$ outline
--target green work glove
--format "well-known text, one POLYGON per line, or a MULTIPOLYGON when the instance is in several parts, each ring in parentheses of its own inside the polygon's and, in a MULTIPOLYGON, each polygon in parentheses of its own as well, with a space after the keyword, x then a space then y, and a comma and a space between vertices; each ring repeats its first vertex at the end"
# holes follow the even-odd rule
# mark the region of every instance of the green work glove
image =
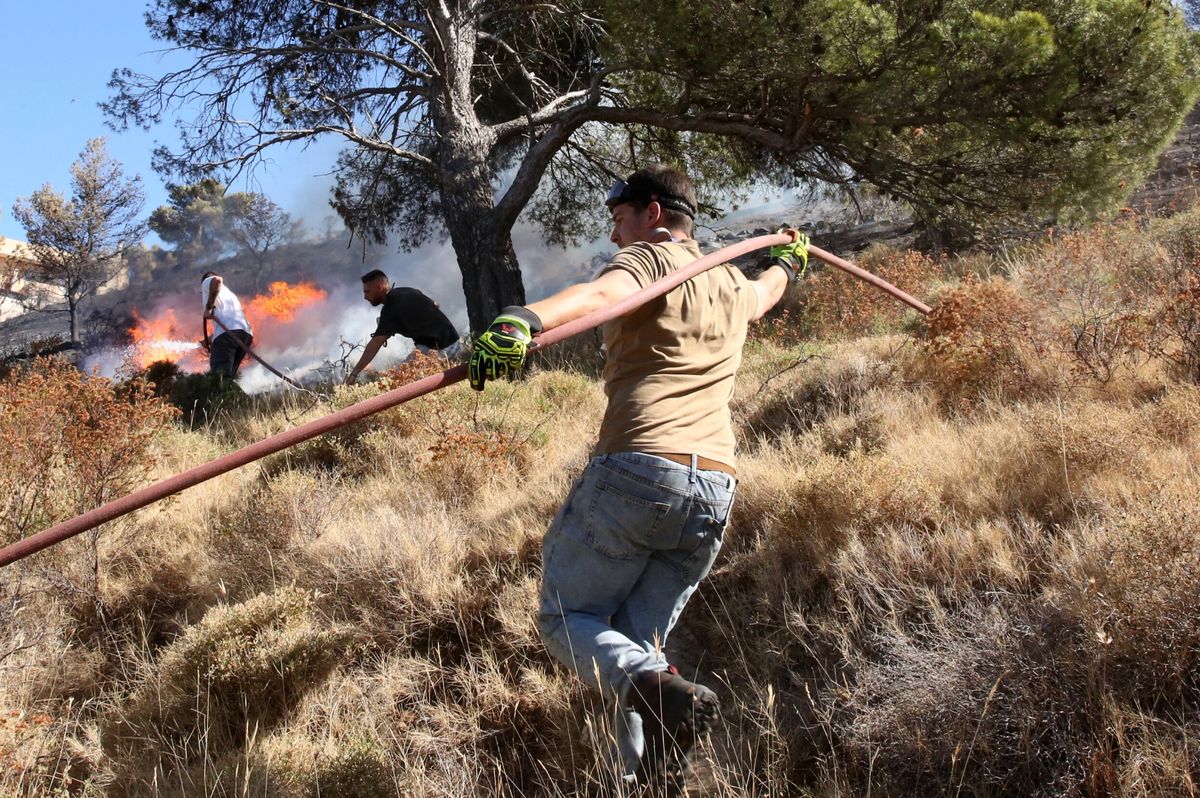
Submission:
POLYGON ((472 388, 482 392, 487 381, 497 379, 521 368, 524 364, 528 348, 534 333, 541 332, 542 325, 538 315, 521 306, 510 306, 503 309, 487 330, 475 340, 469 364, 469 381, 472 388))
MULTIPOLYGON (((804 275, 807 269, 809 237, 801 232, 796 232, 796 239, 793 243, 771 247, 768 253, 766 268, 777 264, 788 274, 789 282, 793 281, 804 275)), ((787 232, 789 228, 780 228, 780 233, 787 232)))

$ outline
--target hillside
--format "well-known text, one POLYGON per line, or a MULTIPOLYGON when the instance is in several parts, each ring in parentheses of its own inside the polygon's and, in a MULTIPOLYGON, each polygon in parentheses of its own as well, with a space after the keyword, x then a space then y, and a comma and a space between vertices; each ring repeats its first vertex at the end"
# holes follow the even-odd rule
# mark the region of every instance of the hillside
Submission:
POLYGON ((1188 207, 1195 203, 1198 191, 1197 177, 1200 172, 1200 106, 1196 107, 1188 115, 1171 143, 1159 156, 1156 168, 1147 178, 1143 185, 1131 196, 1128 204, 1139 211, 1159 213, 1188 207))
MULTIPOLYGON (((732 409, 741 444, 739 493, 721 557, 668 644, 672 659, 719 690, 723 724, 700 751, 691 796, 1191 796, 1200 777, 1200 391, 1199 210, 1164 219, 1137 215, 986 256, 941 260, 878 246, 859 261, 938 308, 927 320, 829 269, 807 280, 749 342, 732 409)), ((7 795, 172 796, 621 796, 601 748, 607 717, 541 647, 534 626, 541 536, 594 440, 603 404, 593 338, 543 352, 530 378, 476 394, 460 384, 208 483, 0 572, 0 793, 7 795)), ((0 529, 6 540, 64 514, 120 481, 164 476, 418 376, 431 365, 416 363, 378 382, 337 391, 329 406, 294 397, 256 396, 195 431, 156 417, 152 401, 115 396, 112 425, 92 425, 83 444, 57 435, 88 382, 70 371, 1 382, 0 437, 8 446, 0 487, 23 502, 0 529), (88 452, 92 469, 60 469, 55 452, 88 452)))

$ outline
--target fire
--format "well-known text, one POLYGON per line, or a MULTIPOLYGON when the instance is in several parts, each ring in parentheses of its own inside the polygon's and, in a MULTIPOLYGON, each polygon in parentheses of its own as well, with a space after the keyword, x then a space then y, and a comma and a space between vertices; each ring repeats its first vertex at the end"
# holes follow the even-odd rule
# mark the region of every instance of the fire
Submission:
POLYGON ((156 319, 144 319, 135 308, 132 313, 136 326, 129 331, 132 340, 135 345, 160 339, 168 339, 177 337, 177 323, 173 307, 169 308, 156 319))
MULTIPOLYGON (((167 360, 178 363, 185 368, 202 369, 204 354, 196 340, 200 332, 200 309, 197 305, 194 318, 182 325, 177 321, 175 309, 169 307, 148 318, 132 310, 135 326, 128 331, 132 341, 130 358, 138 367, 144 368, 156 361, 167 360)), ((256 344, 271 337, 271 331, 294 321, 299 312, 326 299, 328 293, 309 281, 293 284, 281 281, 270 283, 267 293, 256 296, 243 303, 243 309, 255 332, 256 344)), ((221 331, 210 327, 215 337, 221 331)))
POLYGON ((268 294, 256 296, 244 306, 245 313, 253 326, 257 327, 261 321, 269 319, 279 322, 291 322, 298 311, 326 299, 327 293, 308 281, 291 285, 283 281, 271 282, 268 294))
POLYGON ((131 358, 139 367, 144 368, 152 363, 163 360, 178 362, 200 347, 194 341, 182 340, 184 333, 180 330, 173 308, 169 308, 150 319, 141 316, 136 309, 131 312, 136 325, 128 331, 133 342, 131 358))

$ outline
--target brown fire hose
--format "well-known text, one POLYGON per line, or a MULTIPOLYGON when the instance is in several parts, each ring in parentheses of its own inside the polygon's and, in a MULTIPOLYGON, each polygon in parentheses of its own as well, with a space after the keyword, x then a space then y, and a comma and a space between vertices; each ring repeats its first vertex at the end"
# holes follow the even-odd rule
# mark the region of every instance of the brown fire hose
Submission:
POLYGON ((877 287, 925 315, 931 313, 931 308, 918 300, 879 277, 849 262, 810 244, 808 250, 810 257, 814 256, 877 287))
POLYGON ((247 355, 256 361, 269 371, 292 386, 301 390, 312 392, 304 386, 285 375, 263 359, 250 347, 245 344, 220 323, 214 316, 212 319, 215 327, 218 327, 227 334, 230 334, 232 339, 239 348, 247 355))
MULTIPOLYGON (((460 364, 289 430, 284 431, 136 491, 69 520, 60 523, 0 549, 0 567, 4 566, 171 495, 266 456, 462 380, 467 376, 467 365, 460 364)), ((541 349, 618 317, 649 301, 665 294, 684 282, 714 266, 758 249, 791 243, 795 234, 778 233, 752 238, 720 249, 610 306, 545 332, 535 338, 534 348, 541 349)), ((923 313, 929 313, 928 307, 877 277, 811 245, 809 253, 880 287, 923 313)))

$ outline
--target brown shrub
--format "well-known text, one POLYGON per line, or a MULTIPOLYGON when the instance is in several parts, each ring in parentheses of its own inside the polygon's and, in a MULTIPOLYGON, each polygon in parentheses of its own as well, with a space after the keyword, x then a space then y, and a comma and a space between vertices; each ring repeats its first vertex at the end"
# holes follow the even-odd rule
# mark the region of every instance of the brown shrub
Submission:
POLYGON ((733 405, 734 418, 745 428, 737 430, 742 436, 742 445, 753 445, 757 438, 781 436, 791 431, 809 431, 825 420, 843 413, 853 413, 870 393, 902 388, 912 349, 907 339, 896 336, 880 336, 853 347, 832 346, 813 352, 805 349, 801 357, 796 358, 794 350, 781 350, 777 358, 775 348, 757 350, 756 355, 762 362, 748 365, 743 371, 733 405), (771 366, 773 373, 765 374, 761 364, 771 366))
POLYGON ((1154 320, 1159 326, 1163 334, 1154 348, 1154 353, 1172 365, 1179 376, 1194 383, 1200 382, 1200 262, 1196 262, 1193 270, 1180 276, 1176 283, 1168 287, 1161 309, 1154 320))
POLYGON ((1076 375, 1104 384, 1119 376, 1131 376, 1147 360, 1165 364, 1171 375, 1194 382, 1200 379, 1200 251, 1195 242, 1200 226, 1200 212, 1193 210, 1165 220, 1146 220, 1133 216, 1048 239, 1032 251, 1022 274, 1027 291, 1053 332, 1053 346, 1068 357, 1076 375))
POLYGON ((1162 485, 1144 497, 1120 502, 1102 524, 1084 524, 1077 535, 1078 549, 1064 558, 1062 600, 1089 625, 1104 652, 1105 678, 1120 688, 1119 694, 1126 704, 1159 709, 1170 707, 1200 709, 1200 513, 1189 490, 1180 485, 1162 485))
POLYGON ((758 342, 768 342, 780 347, 788 347, 797 345, 810 338, 810 331, 800 317, 801 311, 790 306, 793 303, 783 302, 778 310, 774 309, 766 316, 751 325, 748 331, 748 340, 758 342))
POLYGON ((165 765, 167 783, 186 776, 191 763, 221 756, 225 752, 242 746, 250 736, 271 727, 307 692, 315 688, 334 665, 351 658, 353 635, 349 629, 328 624, 316 610, 312 594, 290 587, 236 605, 214 608, 163 651, 151 675, 125 705, 116 708, 105 724, 104 746, 126 788, 147 787, 165 765))
POLYGON ((107 379, 84 375, 72 367, 53 360, 37 360, 29 370, 15 373, 0 382, 0 446, 5 454, 0 463, 0 542, 4 545, 51 524, 100 505, 130 491, 149 475, 156 462, 151 445, 157 435, 166 429, 178 412, 154 397, 149 386, 140 381, 117 386, 107 379))
POLYGON ((1176 267, 1186 268, 1200 261, 1200 208, 1195 207, 1184 212, 1175 214, 1167 218, 1150 220, 1148 225, 1144 225, 1147 238, 1165 249, 1176 267))
POLYGON ((0 787, 6 796, 17 798, 37 798, 41 796, 78 794, 89 772, 91 763, 77 751, 71 751, 66 743, 67 736, 76 730, 70 721, 54 717, 42 711, 0 710, 0 787))
POLYGON ((1075 377, 1105 384, 1120 376, 1130 377, 1150 355, 1156 337, 1151 313, 1158 290, 1157 277, 1167 260, 1165 252, 1133 229, 1133 222, 1127 220, 1116 224, 1097 224, 1085 230, 1050 238, 1031 253, 1021 275, 1025 287, 1049 329, 1051 345, 1070 362, 1075 377))
MULTIPOLYGON (((693 667, 721 693, 724 727, 699 752, 691 790, 722 798, 765 795, 1187 796, 1196 779, 1197 685, 1196 447, 1200 418, 1195 387, 1173 383, 1155 392, 1082 392, 1040 401, 1039 382, 1014 405, 971 394, 972 413, 947 413, 930 385, 914 382, 930 351, 892 335, 803 351, 751 345, 735 409, 743 445, 734 523, 714 575, 699 588, 670 643, 672 662, 693 667)), ((113 794, 216 795, 611 795, 600 748, 590 749, 581 727, 604 731, 577 681, 540 647, 536 627, 539 537, 584 459, 602 399, 598 386, 576 373, 544 372, 479 395, 464 389, 442 391, 365 423, 334 452, 327 473, 283 462, 266 477, 243 473, 238 491, 205 504, 175 504, 138 529, 181 551, 165 564, 137 563, 166 556, 148 545, 105 561, 104 576, 122 581, 123 612, 150 620, 146 634, 132 620, 94 649, 41 607, 23 606, 55 640, 3 660, 11 641, 0 636, 0 707, 56 717, 23 742, 19 757, 44 752, 39 790, 86 789, 113 794), (306 607, 287 611, 288 599, 261 597, 215 611, 184 633, 201 604, 184 605, 187 595, 259 596, 293 582, 306 607), (64 778, 79 747, 96 777, 84 787, 64 778), (64 683, 79 675, 85 692, 34 689, 33 682, 64 683), (91 651, 84 667, 60 656, 55 646, 91 651), (91 742, 97 712, 104 720, 104 750, 91 742)), ((380 390, 373 385, 339 391, 338 403, 380 390)), ((1053 330, 1032 298, 1035 329, 1053 330)), ((32 790, 0 776, 0 793, 32 790)), ((1128 382, 1130 370, 1120 366, 1110 383, 1128 382)), ((1094 384, 1091 374, 1061 384, 1094 384)))
POLYGON ((397 388, 449 369, 452 365, 448 360, 435 353, 424 353, 415 349, 412 354, 403 362, 383 372, 380 378, 381 385, 385 391, 397 388))
POLYGON ((264 762, 259 777, 261 788, 273 795, 304 797, 325 794, 348 798, 375 798, 380 795, 397 794, 395 773, 386 748, 377 740, 360 732, 347 735, 345 739, 338 740, 332 751, 285 748, 278 751, 272 761, 264 762))
POLYGON ((1148 427, 1161 437, 1170 441, 1181 443, 1186 442, 1200 431, 1200 386, 1174 384, 1169 386, 1157 400, 1147 405, 1148 427))
MULTIPOLYGON (((783 329, 801 329, 808 335, 820 337, 878 334, 899 329, 912 311, 905 305, 876 287, 831 265, 825 265, 819 272, 802 282, 797 293, 800 323, 783 329)), ((887 247, 877 246, 867 250, 857 260, 856 265, 880 277, 913 296, 920 298, 927 296, 934 284, 944 276, 945 268, 943 263, 917 251, 909 250, 900 252, 887 247)), ((769 323, 763 332, 769 332, 773 329, 769 323)))
MULTIPOLYGON (((771 490, 759 486, 738 511, 739 537, 747 532, 739 527, 746 522, 767 523, 767 530, 759 530, 759 553, 770 552, 761 562, 762 571, 757 577, 768 593, 781 589, 804 593, 827 575, 828 564, 857 536, 872 537, 875 531, 891 524, 926 527, 936 522, 938 497, 936 486, 924 479, 910 464, 887 454, 869 455, 853 452, 846 457, 822 454, 801 469, 779 475, 775 481, 786 483, 771 490), (753 506, 764 499, 773 502, 773 506, 760 510, 753 506)), ((747 544, 738 540, 734 548, 742 548, 747 544)))
POLYGON ((975 401, 988 395, 1014 398, 1038 394, 1050 387, 1046 373, 1037 363, 1047 352, 1046 337, 1039 327, 1034 306, 1007 281, 999 278, 982 281, 969 277, 961 285, 943 292, 924 321, 924 337, 928 360, 926 376, 948 401, 975 401))

